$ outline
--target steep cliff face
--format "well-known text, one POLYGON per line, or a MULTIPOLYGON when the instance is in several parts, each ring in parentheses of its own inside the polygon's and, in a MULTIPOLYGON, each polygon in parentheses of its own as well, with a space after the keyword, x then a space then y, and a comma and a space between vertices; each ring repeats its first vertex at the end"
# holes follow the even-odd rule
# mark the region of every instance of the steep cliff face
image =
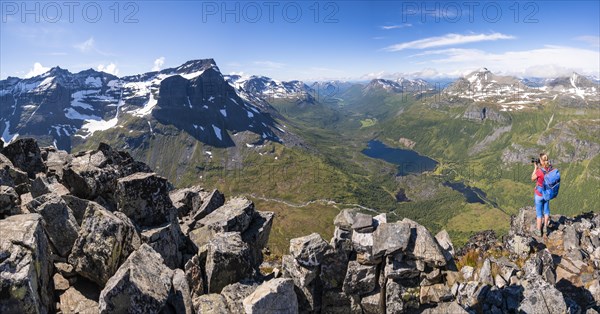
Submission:
POLYGON ((51 147, 39 148, 35 140, 19 139, 0 150, 0 289, 0 311, 5 312, 85 312, 266 313, 412 313, 593 313, 600 310, 600 214, 588 213, 571 218, 554 214, 543 238, 534 235, 535 215, 533 207, 525 207, 512 217, 508 234, 500 239, 490 230, 477 234, 460 250, 454 247, 447 231, 434 235, 418 223, 406 218, 392 223, 384 214, 373 216, 356 209, 342 209, 334 221, 335 230, 330 242, 315 233, 291 240, 288 254, 279 261, 262 262, 272 225, 277 223, 273 213, 258 211, 252 202, 244 198, 227 198, 217 190, 210 191, 198 186, 175 190, 167 180, 153 173, 149 167, 132 159, 129 154, 103 144, 94 150, 71 155, 51 147))
POLYGON ((56 67, 41 75, 27 79, 11 78, 0 81, 0 134, 3 142, 8 143, 20 137, 33 137, 42 143, 69 151, 74 147, 84 143, 86 139, 94 134, 120 130, 120 136, 135 142, 129 131, 145 128, 145 134, 153 134, 152 125, 157 122, 176 127, 177 133, 188 133, 200 142, 218 147, 228 147, 234 145, 229 133, 248 131, 257 135, 260 143, 268 140, 281 143, 287 135, 275 120, 276 111, 266 102, 259 98, 250 96, 242 91, 236 91, 223 76, 213 59, 190 60, 178 67, 121 78, 91 69, 75 73, 56 67))

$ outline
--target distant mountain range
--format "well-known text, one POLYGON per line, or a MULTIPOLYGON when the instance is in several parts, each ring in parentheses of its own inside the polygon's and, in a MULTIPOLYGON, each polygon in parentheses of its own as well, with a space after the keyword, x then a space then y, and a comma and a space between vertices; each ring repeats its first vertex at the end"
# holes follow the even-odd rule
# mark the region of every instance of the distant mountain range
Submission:
POLYGON ((188 133, 201 142, 218 147, 235 146, 230 134, 246 131, 256 134, 258 138, 248 145, 260 144, 265 141, 286 142, 285 120, 270 103, 280 100, 289 100, 306 105, 321 102, 326 98, 335 98, 347 92, 360 92, 365 96, 380 93, 406 93, 415 94, 440 92, 451 97, 470 99, 476 102, 493 102, 502 106, 501 111, 519 110, 528 104, 559 97, 576 107, 599 99, 598 81, 577 74, 553 79, 522 79, 494 74, 484 68, 458 79, 442 90, 423 79, 400 79, 396 80, 374 79, 366 83, 331 81, 308 84, 298 80, 284 82, 261 76, 222 75, 213 59, 189 61, 178 67, 131 76, 119 77, 91 69, 75 73, 56 67, 41 75, 25 79, 10 77, 0 82, 0 127, 2 141, 7 142, 23 136, 35 137, 42 143, 50 144, 69 151, 75 142, 81 142, 94 133, 121 127, 132 119, 145 120, 148 126, 147 132, 152 133, 152 120, 188 133))

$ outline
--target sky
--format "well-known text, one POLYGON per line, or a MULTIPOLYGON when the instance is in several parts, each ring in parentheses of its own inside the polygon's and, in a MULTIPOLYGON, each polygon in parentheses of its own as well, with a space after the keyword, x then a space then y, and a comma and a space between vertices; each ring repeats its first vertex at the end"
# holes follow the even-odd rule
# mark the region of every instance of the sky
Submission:
POLYGON ((586 75, 600 76, 600 1, 269 1, 85 1, 53 2, 0 0, 0 78, 4 79, 9 76, 28 77, 41 74, 56 65, 74 72, 91 68, 122 76, 137 74, 176 66, 193 59, 214 58, 223 74, 263 75, 281 80, 323 80, 327 79, 360 80, 375 78, 418 77, 428 79, 461 76, 484 66, 495 73, 525 77, 554 77, 577 72, 586 75))

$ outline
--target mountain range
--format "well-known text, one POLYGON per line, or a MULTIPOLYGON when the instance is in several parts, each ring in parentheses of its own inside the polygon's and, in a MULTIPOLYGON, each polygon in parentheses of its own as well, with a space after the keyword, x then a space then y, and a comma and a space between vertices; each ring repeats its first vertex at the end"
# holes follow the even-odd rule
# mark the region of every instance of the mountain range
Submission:
POLYGON ((542 80, 525 80, 514 77, 496 75, 483 68, 455 81, 441 90, 433 84, 421 79, 412 80, 404 79, 392 80, 374 79, 367 83, 356 83, 335 81, 307 84, 301 81, 280 81, 262 76, 223 75, 213 59, 189 61, 177 67, 120 78, 110 74, 91 69, 74 73, 56 66, 40 76, 24 79, 10 77, 0 82, 0 127, 3 142, 9 142, 20 136, 33 136, 41 142, 69 151, 94 133, 123 126, 123 121, 133 117, 147 120, 147 133, 152 133, 152 122, 157 121, 188 133, 201 142, 217 147, 233 146, 232 134, 247 131, 258 136, 250 145, 262 144, 265 140, 283 143, 286 137, 285 120, 270 103, 284 100, 299 105, 326 103, 328 99, 357 91, 364 97, 378 93, 404 93, 417 94, 437 92, 452 97, 472 99, 477 102, 494 100, 500 107, 500 111, 522 110, 526 105, 538 103, 543 99, 560 97, 574 107, 583 106, 599 99, 598 82, 575 73, 571 76, 542 80))

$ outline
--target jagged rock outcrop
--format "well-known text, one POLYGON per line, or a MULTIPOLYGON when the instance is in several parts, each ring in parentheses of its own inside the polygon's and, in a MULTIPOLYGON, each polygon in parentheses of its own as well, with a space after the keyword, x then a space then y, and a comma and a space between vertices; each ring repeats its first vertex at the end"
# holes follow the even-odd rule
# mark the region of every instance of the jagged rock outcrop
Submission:
POLYGON ((12 162, 13 166, 27 173, 30 178, 35 178, 35 173, 43 172, 47 169, 42 159, 41 152, 36 141, 31 138, 21 138, 23 139, 18 139, 2 149, 1 152, 5 156, 12 162))
POLYGON ((70 264, 74 266, 77 273, 93 281, 102 286, 111 278, 120 266, 134 250, 138 248, 140 244, 140 240, 134 225, 125 214, 118 212, 112 213, 95 202, 89 202, 78 236, 68 260, 70 264))
POLYGON ((50 282, 52 275, 51 249, 44 230, 42 217, 38 214, 24 214, 9 217, 0 221, 0 312, 5 313, 45 313, 51 311, 53 307, 53 288, 50 282))
POLYGON ((174 221, 176 215, 175 210, 168 193, 168 183, 166 179, 153 173, 139 173, 139 172, 117 180, 117 187, 115 193, 117 204, 117 209, 125 214, 135 222, 139 226, 154 226, 169 222, 174 221))
POLYGON ((79 226, 70 209, 61 197, 56 194, 45 194, 34 199, 26 205, 27 209, 31 212, 40 214, 46 223, 46 228, 50 241, 58 254, 66 258, 78 236, 79 226))
POLYGON ((280 278, 268 281, 259 286, 254 292, 243 300, 243 302, 245 313, 251 314, 268 313, 287 313, 291 314, 298 313, 298 307, 297 298, 294 289, 294 285, 292 279, 286 279, 280 278))
POLYGON ((172 284, 173 271, 164 264, 161 256, 157 253, 147 244, 142 244, 121 266, 114 275, 110 278, 100 295, 100 300, 99 305, 100 313, 113 313, 117 312, 128 313, 158 313, 166 304, 171 292, 172 284))
POLYGON ((234 283, 252 276, 252 267, 251 263, 250 250, 247 244, 243 242, 239 233, 235 232, 217 233, 214 238, 207 244, 208 249, 207 252, 206 267, 207 291, 210 293, 220 293, 223 288, 229 284, 234 283))
MULTIPOLYGON (((175 190, 169 183, 123 153, 101 144, 97 150, 72 155, 49 148, 39 148, 42 167, 22 156, 13 158, 19 166, 0 153, 0 311, 31 313, 59 312, 64 313, 152 312, 157 313, 563 313, 594 313, 600 306, 600 214, 587 213, 571 218, 553 214, 547 237, 534 236, 535 216, 533 207, 524 207, 512 218, 509 232, 500 239, 492 230, 476 234, 460 249, 454 247, 448 233, 443 230, 434 236, 425 227, 407 218, 389 223, 385 214, 373 216, 356 209, 343 209, 334 220, 335 230, 329 243, 316 233, 290 240, 289 254, 282 255, 280 268, 267 275, 260 266, 275 217, 273 213, 257 211, 250 200, 240 197, 227 200, 217 189, 209 192, 201 187, 175 190)), ((31 151, 35 157, 35 142, 23 141, 16 152, 31 151)))

